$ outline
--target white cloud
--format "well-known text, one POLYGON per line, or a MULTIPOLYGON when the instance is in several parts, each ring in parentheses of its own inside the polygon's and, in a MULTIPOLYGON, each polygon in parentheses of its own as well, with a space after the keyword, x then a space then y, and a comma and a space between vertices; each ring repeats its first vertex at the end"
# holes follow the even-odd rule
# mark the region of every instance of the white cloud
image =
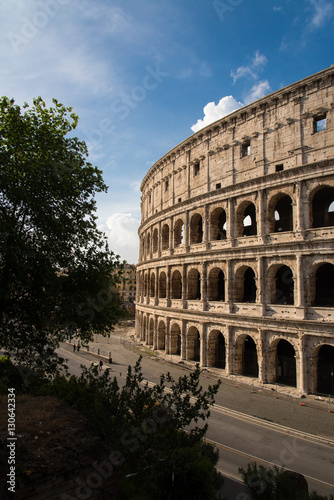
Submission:
POLYGON ((332 17, 333 11, 333 3, 326 0, 308 0, 311 5, 314 9, 312 17, 309 24, 309 29, 314 30, 319 28, 324 25, 327 20, 332 17))
POLYGON ((264 80, 255 84, 245 98, 245 104, 248 104, 255 101, 268 94, 271 88, 268 80, 264 80))
POLYGON ((229 114, 243 106, 243 103, 236 101, 232 95, 229 96, 226 96, 221 99, 220 100, 217 105, 213 102, 208 103, 203 109, 204 113, 204 118, 198 120, 196 124, 190 128, 195 132, 223 117, 229 114))
POLYGON ((134 215, 130 213, 114 213, 107 218, 107 220, 103 223, 99 224, 99 229, 105 233, 108 239, 110 249, 116 254, 120 255, 121 259, 126 261, 131 264, 137 264, 139 253, 139 240, 137 232, 140 224, 140 220, 136 219, 134 215))
POLYGON ((250 76, 255 79, 258 78, 257 71, 261 69, 267 62, 267 58, 257 50, 249 65, 247 66, 242 66, 238 67, 236 71, 231 70, 231 74, 234 84, 240 78, 250 76))

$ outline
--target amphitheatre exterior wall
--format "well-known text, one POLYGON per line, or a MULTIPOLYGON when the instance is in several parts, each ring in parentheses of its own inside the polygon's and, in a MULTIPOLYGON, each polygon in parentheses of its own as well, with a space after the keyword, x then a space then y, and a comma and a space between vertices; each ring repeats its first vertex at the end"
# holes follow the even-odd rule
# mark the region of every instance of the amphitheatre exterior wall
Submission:
POLYGON ((334 66, 271 94, 231 114, 196 133, 173 149, 151 167, 142 183, 141 224, 139 229, 140 253, 137 269, 136 332, 140 339, 158 350, 213 369, 225 376, 236 374, 255 379, 260 383, 280 383, 291 386, 302 392, 327 392, 334 389, 334 66))

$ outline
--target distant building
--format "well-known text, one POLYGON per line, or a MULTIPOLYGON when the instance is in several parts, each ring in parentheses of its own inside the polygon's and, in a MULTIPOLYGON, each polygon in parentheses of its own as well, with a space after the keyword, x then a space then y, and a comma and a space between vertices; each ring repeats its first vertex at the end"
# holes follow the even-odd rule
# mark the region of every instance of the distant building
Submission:
POLYGON ((125 264, 124 269, 123 275, 120 282, 117 286, 117 291, 119 296, 119 300, 122 307, 127 310, 130 314, 134 316, 135 312, 136 285, 136 269, 135 265, 131 264, 125 264))
POLYGON ((137 269, 138 289, 136 305, 136 331, 138 338, 159 352, 172 355, 189 364, 199 363, 224 376, 240 375, 251 383, 256 379, 259 384, 278 383, 296 388, 299 392, 334 393, 334 66, 273 93, 234 112, 197 132, 170 151, 152 166, 142 182, 141 225, 139 229, 140 253, 137 269))

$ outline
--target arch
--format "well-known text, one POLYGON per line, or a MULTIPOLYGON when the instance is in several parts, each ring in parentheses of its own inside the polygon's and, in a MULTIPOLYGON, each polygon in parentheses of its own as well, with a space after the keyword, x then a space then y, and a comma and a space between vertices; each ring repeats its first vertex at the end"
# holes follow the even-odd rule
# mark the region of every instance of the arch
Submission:
POLYGON ((285 194, 280 193, 271 200, 269 204, 269 232, 278 232, 293 231, 293 213, 292 200, 290 196, 285 194))
POLYGON ((225 301, 225 279, 224 272, 218 267, 211 270, 209 274, 208 281, 208 301, 225 301))
POLYGON ((187 279, 188 288, 187 293, 187 299, 190 300, 200 300, 201 298, 201 283, 200 274, 197 269, 194 268, 189 271, 187 279))
POLYGON ((171 328, 170 333, 170 340, 171 344, 170 349, 170 353, 173 355, 181 355, 181 331, 179 325, 176 323, 174 323, 171 328))
POLYGON ((236 344, 235 355, 236 371, 242 375, 245 376, 257 378, 259 372, 257 350, 256 344, 252 337, 246 334, 243 334, 238 337, 236 344))
POLYGON ((159 298, 166 298, 166 284, 167 280, 166 278, 166 274, 163 270, 159 275, 159 289, 158 294, 159 298))
POLYGON ((334 187, 328 186, 324 186, 317 190, 312 198, 312 228, 334 226, 334 208, 333 204, 334 200, 334 187))
POLYGON ((276 273, 275 280, 276 285, 275 287, 275 291, 274 304, 285 304, 294 305, 294 284, 293 275, 290 267, 284 265, 279 267, 276 273))
POLYGON ((150 280, 150 297, 155 297, 155 273, 151 273, 150 280))
POLYGON ((213 241, 226 239, 227 219, 225 210, 219 207, 214 210, 211 214, 210 221, 210 239, 213 241))
POLYGON ((237 237, 244 236, 250 236, 257 235, 256 209, 254 203, 248 201, 242 203, 237 210, 237 237))
POLYGON ((190 223, 190 244, 202 243, 203 239, 203 224, 202 217, 201 215, 197 213, 192 216, 190 223))
POLYGON ((319 393, 328 395, 329 394, 334 395, 334 346, 326 344, 322 344, 318 350, 317 365, 317 392, 319 393))
POLYGON ((174 227, 174 246, 176 247, 182 245, 184 241, 184 224, 182 219, 178 219, 175 224, 174 227))
POLYGON ((159 323, 158 327, 157 338, 157 349, 160 350, 165 350, 166 329, 166 326, 164 322, 164 321, 161 320, 159 323))
POLYGON ((242 266, 236 271, 235 282, 235 302, 242 302, 255 303, 257 290, 256 283, 255 274, 254 270, 250 267, 246 266, 242 266))
POLYGON ((198 329, 195 327, 190 327, 187 333, 186 352, 186 358, 187 360, 191 360, 199 362, 200 360, 200 335, 198 329))
POLYGON ((276 370, 276 378, 277 382, 286 385, 296 387, 296 367, 295 350, 291 343, 284 339, 280 339, 277 344, 277 352, 276 357, 277 361, 276 370))
POLYGON ((161 239, 162 246, 162 250, 167 250, 169 247, 169 226, 168 224, 164 224, 162 228, 161 239))
POLYGON ((175 270, 172 275, 171 284, 171 298, 174 299, 182 299, 182 278, 181 273, 177 270, 175 270))
POLYGON ((218 330, 213 330, 209 333, 208 340, 208 366, 210 366, 218 368, 225 369, 226 365, 226 350, 225 339, 222 333, 218 330))
POLYGON ((153 253, 156 253, 158 250, 158 230, 156 227, 153 232, 153 253))
POLYGON ((314 305, 322 307, 334 307, 334 265, 329 263, 324 263, 319 266, 315 274, 315 294, 314 305))

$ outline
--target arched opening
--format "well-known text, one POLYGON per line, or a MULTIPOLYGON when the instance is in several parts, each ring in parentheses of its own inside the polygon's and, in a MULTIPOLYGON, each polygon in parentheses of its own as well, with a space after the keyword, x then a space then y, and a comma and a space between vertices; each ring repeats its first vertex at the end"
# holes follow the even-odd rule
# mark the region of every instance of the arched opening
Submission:
POLYGON ((277 202, 274 208, 274 224, 273 231, 276 232, 293 231, 293 218, 292 201, 290 195, 283 195, 277 202))
POLYGON ((203 239, 203 225, 202 218, 200 214, 196 214, 192 216, 190 224, 190 242, 191 244, 202 243, 203 239))
POLYGON ((174 227, 174 246, 176 247, 182 245, 184 240, 184 224, 182 220, 180 219, 178 219, 175 224, 174 227))
POLYGON ((256 299, 256 293, 257 289, 255 279, 255 274, 252 268, 249 268, 245 271, 244 276, 244 282, 243 293, 242 302, 244 302, 255 303, 256 299))
POLYGON ((166 298, 166 273, 162 271, 159 275, 159 298, 166 298))
POLYGON ((155 275, 153 272, 150 277, 150 297, 155 297, 155 275))
POLYGON ((329 263, 325 263, 319 267, 316 273, 316 281, 315 304, 316 306, 325 307, 334 307, 334 265, 329 263))
POLYGON ((226 363, 226 349, 224 336, 221 332, 217 330, 213 330, 210 334, 208 340, 208 366, 212 366, 218 368, 225 369, 226 363))
POLYGON ((158 328, 157 343, 157 349, 160 350, 165 350, 165 343, 166 329, 165 324, 162 320, 161 322, 160 320, 158 328))
POLYGON ((296 387, 296 367, 295 350, 291 343, 281 338, 277 345, 277 359, 276 376, 277 382, 286 385, 296 387))
POLYGON ((149 326, 149 330, 148 334, 147 343, 150 347, 151 346, 153 345, 154 331, 154 321, 152 317, 150 320, 149 326))
POLYGON ((208 284, 208 301, 225 301, 225 277, 223 271, 219 268, 215 268, 210 271, 209 275, 208 284))
POLYGON ((248 236, 257 235, 256 209, 254 204, 253 203, 249 203, 243 211, 242 209, 240 215, 239 213, 239 218, 241 218, 242 223, 239 236, 248 236))
POLYGON ((315 228, 321 227, 334 226, 334 187, 323 187, 317 191, 313 198, 312 203, 312 214, 313 222, 312 227, 315 228))
POLYGON ((317 392, 324 394, 329 394, 334 395, 334 347, 329 345, 324 345, 320 348, 319 353, 317 367, 318 377, 317 392))
POLYGON ((188 274, 188 280, 187 278, 188 286, 188 290, 187 299, 190 300, 199 300, 201 299, 201 295, 200 274, 197 269, 191 269, 191 270, 188 274))
POLYGON ((194 327, 190 327, 187 334, 186 358, 187 360, 191 360, 199 362, 200 360, 200 336, 198 330, 194 327))
POLYGON ((172 283, 171 298, 174 299, 182 299, 182 278, 181 273, 177 270, 175 270, 172 275, 171 285, 172 283))
POLYGON ((256 345, 253 339, 248 334, 245 338, 243 348, 243 365, 242 374, 246 376, 254 377, 258 378, 258 367, 257 352, 256 345))
POLYGON ((171 348, 170 353, 173 355, 181 355, 181 333, 180 328, 178 324, 174 323, 171 328, 170 337, 171 335, 171 348))
POLYGON ((169 248, 169 228, 168 224, 164 224, 162 228, 162 250, 165 250, 169 248))
POLYGON ((158 251, 158 231, 156 227, 153 232, 153 253, 154 253, 158 251))
POLYGON ((226 239, 226 232, 227 228, 226 213, 222 208, 217 208, 212 212, 210 220, 210 239, 213 241, 226 239))
POLYGON ((284 265, 277 270, 276 277, 276 290, 274 304, 285 304, 294 305, 294 284, 293 275, 291 270, 288 266, 284 265))

